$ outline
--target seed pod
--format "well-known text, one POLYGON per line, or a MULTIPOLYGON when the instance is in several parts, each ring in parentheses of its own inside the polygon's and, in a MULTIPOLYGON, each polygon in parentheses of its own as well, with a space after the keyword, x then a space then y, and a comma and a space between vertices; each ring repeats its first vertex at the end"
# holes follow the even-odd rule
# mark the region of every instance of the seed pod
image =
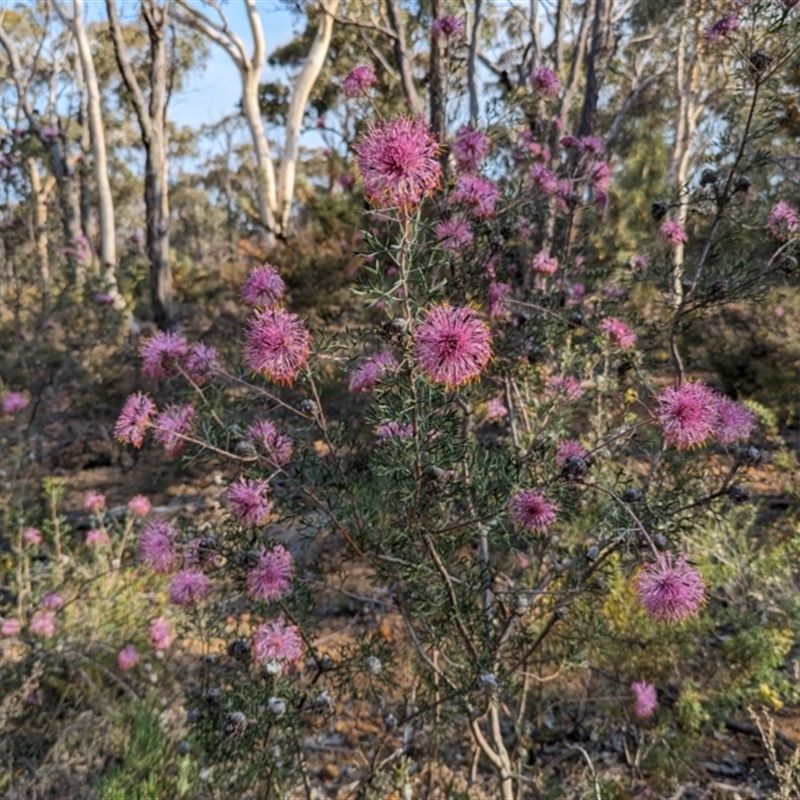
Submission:
POLYGON ((317 403, 313 400, 309 399, 305 399, 299 403, 299 410, 303 413, 308 415, 315 416, 318 414, 319 410, 317 403))
POLYGON ((629 487, 622 493, 622 500, 626 503, 631 504, 641 502, 644 498, 644 493, 637 487, 629 487))
POLYGON ((481 688, 486 694, 493 694, 498 690, 499 686, 497 677, 492 673, 484 673, 480 675, 479 680, 481 688))
POLYGON ((750 498, 750 491, 745 487, 739 484, 732 484, 728 490, 728 494, 733 503, 740 504, 747 502, 750 498))
POLYGON ((222 696, 222 692, 220 688, 216 687, 212 687, 207 690, 205 697, 206 701, 210 704, 215 705, 219 703, 222 696))
POLYGON ((667 203, 661 200, 658 200, 651 204, 651 216, 655 221, 659 221, 665 217, 668 211, 669 207, 667 203))
POLYGON ((240 736, 244 733, 248 723, 247 716, 242 712, 239 711, 226 715, 223 725, 223 729, 226 735, 231 737, 240 736))
POLYGON ((270 697, 267 703, 267 708, 270 714, 271 714, 277 718, 281 718, 286 713, 286 703, 282 698, 276 697, 270 697))
POLYGON ((741 463, 747 466, 757 466, 763 462, 763 454, 761 450, 754 446, 750 446, 742 449, 740 453, 740 459, 741 463))
POLYGON ((570 327, 575 328, 582 326, 584 323, 584 316, 582 310, 574 310, 569 314, 567 318, 567 322, 570 327))
POLYGON ((757 74, 763 72, 769 65, 772 62, 773 58, 763 51, 759 50, 751 52, 749 59, 751 67, 751 71, 757 74))
POLYGON ((366 669, 369 674, 376 676, 381 673, 382 669, 382 664, 380 660, 375 656, 370 656, 366 659, 365 664, 366 669))
POLYGON ((561 472, 561 477, 565 480, 571 482, 579 481, 585 476, 588 471, 589 465, 586 459, 579 456, 570 456, 565 462, 561 472))
POLYGON ((714 170, 710 168, 704 168, 701 174, 700 183, 701 186, 707 186, 716 183, 718 177, 718 173, 714 170))
POLYGON ((668 543, 666 538, 662 533, 657 533, 652 537, 653 543, 658 550, 662 551, 666 551, 668 547, 668 543))
POLYGON ((586 552, 586 557, 588 561, 592 562, 596 560, 599 554, 599 547, 596 545, 592 545, 586 552))
POLYGON ((335 715, 335 704, 332 698, 328 692, 321 692, 315 699, 313 703, 312 708, 315 713, 320 715, 327 720, 332 719, 335 715))
POLYGON ((740 191, 747 192, 751 186, 752 182, 748 175, 740 175, 736 177, 734 184, 735 191, 740 191))
POLYGON ((245 640, 236 640, 229 643, 227 649, 228 655, 240 661, 248 661, 251 653, 251 644, 245 640))
POLYGON ((384 724, 387 729, 391 730, 397 727, 398 723, 397 717, 393 714, 389 713, 384 718, 384 724))
POLYGON ((722 298, 728 295, 729 283, 727 279, 720 279, 711 285, 711 296, 714 298, 722 298))
POLYGON ((196 708, 190 708, 187 713, 187 722, 190 724, 196 724, 200 720, 202 715, 200 709, 196 708))

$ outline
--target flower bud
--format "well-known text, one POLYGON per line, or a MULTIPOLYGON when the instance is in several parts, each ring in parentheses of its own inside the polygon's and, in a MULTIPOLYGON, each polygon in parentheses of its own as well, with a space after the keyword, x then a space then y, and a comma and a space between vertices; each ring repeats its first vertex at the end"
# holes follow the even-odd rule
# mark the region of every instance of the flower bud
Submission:
POLYGON ((286 712, 286 703, 282 698, 276 697, 270 697, 267 703, 267 708, 270 714, 280 719, 286 712))

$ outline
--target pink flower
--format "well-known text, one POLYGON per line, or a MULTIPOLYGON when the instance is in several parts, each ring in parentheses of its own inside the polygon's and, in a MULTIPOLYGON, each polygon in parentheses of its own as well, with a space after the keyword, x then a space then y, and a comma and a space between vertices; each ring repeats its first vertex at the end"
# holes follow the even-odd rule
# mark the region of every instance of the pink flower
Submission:
POLYGON ((110 539, 108 535, 104 530, 98 529, 91 529, 86 533, 85 543, 87 547, 92 547, 105 545, 109 544, 110 539))
POLYGON ((513 520, 519 526, 531 532, 547 533, 556 519, 556 506, 549 502, 543 493, 532 489, 521 490, 512 498, 510 506, 513 520))
POLYGON ((296 627, 292 625, 287 626, 281 617, 272 622, 260 625, 253 636, 253 652, 256 661, 261 663, 297 661, 302 653, 302 640, 296 627))
POLYGON ((106 499, 104 495, 98 492, 90 491, 85 496, 83 505, 84 511, 91 513, 98 513, 105 508, 106 499))
POLYGON ((728 36, 733 32, 739 28, 741 24, 738 18, 733 13, 728 13, 720 19, 716 21, 706 29, 703 35, 706 40, 711 43, 716 43, 721 39, 728 36))
POLYGON ((478 377, 491 357, 491 335, 488 328, 472 309, 440 305, 432 308, 414 332, 414 356, 420 368, 435 383, 443 384, 449 389, 456 388, 478 377))
POLYGON ((273 550, 269 551, 262 549, 256 566, 247 573, 246 580, 247 591, 252 597, 269 603, 278 600, 289 591, 293 564, 292 555, 281 545, 277 545, 273 550))
POLYGON ((161 574, 166 574, 170 572, 177 566, 179 561, 174 543, 179 533, 174 525, 164 520, 158 520, 145 527, 140 536, 138 547, 138 558, 146 566, 161 574))
POLYGON ((635 345, 637 338, 630 328, 617 318, 610 317, 603 320, 600 326, 600 331, 607 336, 611 345, 624 350, 632 348, 635 345))
POLYGON ((365 194, 373 205, 396 207, 408 211, 419 205, 422 199, 432 194, 439 184, 441 176, 441 167, 437 158, 439 147, 422 120, 401 117, 379 125, 372 125, 355 147, 357 163, 363 177, 365 194))
POLYGON ((128 508, 134 515, 144 517, 149 513, 152 507, 149 499, 143 495, 137 495, 130 499, 127 505, 128 508))
POLYGON ((53 613, 42 611, 38 611, 34 613, 30 623, 30 630, 33 635, 44 637, 52 637, 55 633, 55 617, 53 613))
POLYGON ((499 196, 498 190, 491 181, 471 174, 464 174, 457 179, 456 184, 450 196, 451 203, 461 203, 470 207, 477 218, 488 218, 494 214, 496 202, 499 196))
POLYGON ((33 527, 27 527, 22 534, 22 540, 25 545, 34 546, 41 544, 42 538, 41 532, 37 529, 33 527))
POLYGON ((461 38, 464 34, 465 29, 463 23, 458 19, 452 16, 446 16, 434 19, 431 30, 434 38, 444 36, 449 39, 461 38))
POLYGON ((558 192, 559 185, 556 176, 547 168, 543 165, 537 163, 532 166, 529 172, 529 177, 547 197, 552 196, 558 192))
POLYGON ((149 636, 151 643, 156 650, 167 650, 171 646, 173 639, 168 621, 163 618, 157 618, 151 621, 149 628, 149 636))
POLYGON ((145 375, 157 380, 176 374, 179 363, 188 355, 188 343, 185 337, 168 332, 159 331, 141 344, 140 353, 143 360, 142 368, 145 375))
POLYGON ((349 392, 354 394, 371 391, 382 377, 396 369, 398 365, 396 360, 390 352, 381 352, 364 360, 352 374, 349 383, 349 392))
POLYGON ((487 401, 486 404, 485 416, 488 421, 503 419, 508 415, 508 410, 502 397, 498 396, 487 401))
POLYGON ((666 220, 661 226, 659 230, 663 238, 671 245, 676 247, 688 241, 688 235, 682 226, 677 222, 666 220))
POLYGON ((779 241, 786 241, 794 234, 800 232, 800 214, 794 206, 785 201, 779 201, 771 210, 768 216, 767 226, 772 236, 779 241))
POLYGON ((115 435, 120 442, 133 445, 136 449, 141 448, 146 430, 151 424, 151 419, 157 410, 156 406, 150 398, 140 393, 129 395, 116 423, 114 431, 115 435))
POLYGON ((226 496, 227 502, 232 514, 244 524, 254 526, 263 524, 271 513, 272 505, 266 497, 269 487, 267 481, 259 479, 252 479, 240 478, 229 487, 226 496))
POLYGON ((370 65, 361 65, 354 68, 343 80, 341 85, 344 95, 349 98, 353 98, 365 94, 367 91, 377 80, 373 69, 370 65))
POLYGON ((191 345, 186 361, 186 371, 193 382, 199 386, 221 369, 219 365, 217 348, 198 342, 191 345))
POLYGON ((588 135, 580 138, 580 145, 583 150, 591 153, 597 156, 604 154, 604 146, 601 140, 594 136, 588 135))
POLYGON ((24 394, 16 392, 8 392, 3 396, 2 403, 2 409, 4 414, 10 416, 15 414, 27 407, 29 404, 29 399, 24 394))
POLYGON ((309 354, 310 335, 303 322, 298 316, 279 308, 275 308, 256 313, 250 320, 244 347, 244 361, 253 372, 262 374, 279 383, 291 384, 306 362, 309 354))
POLYGON ((636 589, 639 602, 649 615, 663 621, 676 622, 697 614, 701 605, 705 599, 705 585, 699 573, 688 564, 684 558, 680 557, 673 563, 671 554, 658 555, 657 561, 647 564, 639 574, 636 580, 636 589))
POLYGON ((380 445, 391 439, 405 439, 410 438, 413 434, 413 426, 409 424, 400 423, 396 421, 391 421, 377 426, 376 431, 376 439, 380 445))
POLYGON ((595 193, 607 191, 611 183, 611 172, 607 163, 603 162, 597 162, 591 167, 589 175, 589 182, 592 188, 595 193))
POLYGON ((560 139, 559 144, 563 147, 567 149, 581 149, 581 143, 579 138, 575 136, 571 135, 566 135, 560 139))
POLYGON ((241 299, 247 304, 252 306, 269 308, 275 306, 283 296, 285 289, 285 285, 276 268, 266 263, 252 271, 242 286, 240 292, 241 299))
POLYGON ((21 629, 21 623, 16 619, 4 619, 0 625, 0 636, 8 637, 17 635, 21 629))
POLYGON ((637 718, 644 719, 652 715, 658 705, 656 690, 653 685, 645 682, 635 682, 631 684, 631 688, 635 695, 635 699, 634 712, 637 718))
POLYGON ((579 458, 583 459, 587 456, 587 452, 583 446, 576 440, 565 440, 560 445, 556 453, 555 458, 556 464, 559 469, 563 469, 569 458, 579 458))
POLYGON ((716 396, 716 422, 714 428, 715 435, 723 444, 731 444, 735 442, 748 439, 755 425, 755 415, 744 406, 725 396, 716 396))
POLYGON ((57 610, 64 605, 64 600, 62 596, 56 592, 48 592, 42 597, 41 602, 42 607, 48 610, 57 610))
POLYGON ((547 396, 553 398, 563 396, 570 400, 577 400, 582 394, 582 388, 579 380, 572 376, 552 376, 547 383, 547 396))
POLYGON ((128 644, 118 652, 117 659, 117 667, 122 672, 126 672, 133 668, 138 662, 140 658, 138 651, 134 645, 128 644))
POLYGON ((193 605, 207 593, 210 587, 210 580, 202 571, 191 569, 185 569, 175 574, 172 579, 169 590, 169 599, 171 603, 181 606, 193 605))
POLYGON ((469 223, 463 215, 455 214, 449 219, 438 222, 435 227, 435 232, 438 240, 442 247, 450 252, 457 253, 468 247, 473 243, 474 237, 469 223))
POLYGON ((536 69, 531 73, 530 82, 535 91, 539 92, 546 97, 553 98, 557 96, 560 90, 560 83, 557 75, 553 71, 543 66, 536 69))
POLYGON ((156 416, 153 425, 154 431, 153 436, 154 440, 163 446, 165 454, 170 457, 179 453, 185 445, 185 436, 191 431, 195 410, 191 405, 180 406, 172 404, 168 406, 156 416))
POLYGON ((558 270, 558 263, 556 258, 543 251, 539 251, 534 257, 532 261, 532 270, 537 273, 547 275, 552 275, 558 270))
POLYGON ((685 383, 678 389, 668 388, 659 395, 655 413, 664 431, 664 437, 666 445, 685 448, 701 444, 713 434, 717 420, 717 400, 714 392, 703 384, 695 383, 685 383))
POLYGON ((488 153, 490 146, 489 138, 481 131, 475 130, 468 126, 461 126, 456 133, 456 138, 451 147, 452 151, 459 169, 465 171, 476 171, 488 153))
POLYGON ((508 313, 507 301, 512 292, 512 288, 509 284, 502 282, 492 281, 489 286, 487 297, 487 315, 492 319, 498 319, 504 317, 508 313))

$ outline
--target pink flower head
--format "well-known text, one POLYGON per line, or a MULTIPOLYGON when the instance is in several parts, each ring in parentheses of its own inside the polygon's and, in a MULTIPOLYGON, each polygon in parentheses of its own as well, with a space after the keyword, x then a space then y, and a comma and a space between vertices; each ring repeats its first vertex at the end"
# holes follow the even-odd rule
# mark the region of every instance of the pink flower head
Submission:
POLYGON ((478 377, 491 357, 491 335, 489 329, 470 308, 439 305, 432 308, 414 332, 414 356, 419 366, 429 379, 450 389, 463 385, 478 377))
POLYGON ((581 143, 579 138, 573 135, 566 135, 560 139, 559 144, 563 147, 567 149, 581 149, 581 143))
POLYGON ((174 456, 182 450, 185 444, 185 437, 191 430, 195 412, 194 408, 190 405, 180 406, 172 404, 168 406, 156 416, 153 425, 154 430, 153 437, 155 441, 162 445, 167 456, 174 456))
POLYGON ((503 419, 508 415, 508 410, 506 406, 505 401, 502 397, 498 396, 487 401, 486 405, 485 416, 488 421, 503 419))
POLYGON ((136 495, 128 501, 127 507, 134 515, 144 517, 149 513, 152 507, 150 500, 145 495, 136 495))
POLYGON ((372 125, 355 147, 357 163, 363 177, 365 194, 373 205, 395 207, 408 211, 419 205, 422 199, 432 194, 439 184, 441 176, 441 167, 437 157, 439 147, 422 120, 401 117, 379 125, 372 125))
POLYGON ((467 248, 473 243, 474 237, 469 223, 463 215, 455 214, 448 219, 438 222, 435 227, 435 232, 440 245, 445 249, 453 253, 457 253, 467 248))
POLYGON ((532 270, 537 273, 545 275, 552 275, 558 270, 558 263, 556 258, 543 251, 539 251, 534 257, 532 261, 532 270))
POLYGON ((345 96, 349 98, 353 98, 365 94, 370 87, 375 83, 377 79, 371 65, 359 65, 349 72, 340 85, 345 96))
POLYGON ((133 668, 141 658, 135 646, 131 644, 128 644, 118 652, 117 659, 117 667, 122 672, 126 672, 133 668))
POLYGON ((210 580, 202 571, 193 569, 184 569, 173 576, 169 590, 169 599, 171 603, 181 606, 193 605, 207 593, 210 587, 210 580))
POLYGON ((475 130, 468 126, 461 126, 456 133, 456 138, 452 145, 451 149, 459 169, 465 171, 476 171, 479 167, 488 153, 490 146, 489 138, 481 130, 475 130))
POLYGON ((21 629, 21 623, 16 619, 4 619, 0 625, 0 636, 8 637, 17 635, 21 629))
POLYGON ((458 19, 452 16, 444 16, 433 21, 431 30, 435 39, 443 35, 448 39, 454 39, 463 37, 465 29, 463 23, 458 19))
POLYGON ((166 650, 171 646, 173 639, 168 621, 163 618, 156 618, 151 621, 149 628, 149 636, 151 643, 156 650, 166 650))
POLYGON ((187 373, 194 383, 201 386, 208 379, 220 370, 220 366, 218 358, 218 353, 216 348, 200 342, 192 344, 187 355, 185 365, 187 373))
POLYGON ((141 448, 146 430, 151 424, 152 416, 158 411, 154 402, 144 394, 137 393, 129 396, 126 401, 116 423, 114 431, 115 435, 120 442, 133 445, 136 449, 141 448))
POLYGON ((559 469, 563 469, 569 458, 579 458, 583 459, 587 456, 587 452, 583 446, 576 440, 565 440, 560 445, 556 453, 555 458, 556 464, 559 469))
POLYGON ((140 353, 143 360, 143 370, 144 374, 154 379, 159 380, 177 373, 177 367, 188 354, 188 343, 185 337, 168 332, 159 331, 141 344, 140 353))
POLYGON ((600 331, 607 336, 610 344, 621 349, 626 350, 631 348, 636 344, 637 337, 626 324, 614 317, 610 317, 603 320, 600 326, 600 331))
POLYGON ((296 661, 302 656, 302 640, 296 627, 292 625, 286 625, 283 619, 279 617, 272 622, 260 625, 253 636, 253 652, 256 661, 260 663, 279 662, 277 663, 296 661))
POLYGON ((254 526, 261 525, 265 522, 272 510, 272 506, 266 496, 269 488, 267 481, 259 479, 252 479, 240 478, 228 488, 226 496, 227 502, 232 514, 244 524, 254 526))
POLYGON ((588 135, 580 138, 580 145, 583 150, 591 153, 596 156, 602 155, 604 152, 604 146, 601 140, 594 136, 588 135))
POLYGON ((266 263, 252 271, 242 286, 240 292, 241 299, 250 306, 270 308, 277 304, 283 296, 285 289, 285 285, 276 268, 266 263))
POLYGON ((636 580, 636 589, 639 602, 649 615, 663 621, 676 622, 697 614, 701 605, 705 599, 705 586, 701 575, 680 556, 674 563, 671 554, 658 555, 657 561, 647 564, 640 572, 636 580))
POLYGON ((667 220, 661 226, 659 230, 663 238, 671 245, 675 247, 688 241, 688 235, 682 226, 678 223, 673 221, 667 220))
POLYGON ((293 565, 293 556, 281 545, 277 545, 273 550, 269 551, 262 549, 258 560, 258 564, 247 573, 246 580, 247 590, 251 597, 268 602, 274 602, 286 594, 289 590, 293 565))
POLYGON ((2 409, 4 414, 10 416, 15 414, 27 407, 29 404, 29 400, 26 395, 16 392, 8 392, 3 396, 2 403, 2 409))
POLYGON ((91 529, 86 533, 85 543, 87 547, 95 547, 109 544, 110 539, 108 535, 104 530, 98 529, 91 529))
POLYGON ((452 203, 461 203, 471 208, 475 216, 479 218, 488 218, 494 214, 496 202, 499 196, 498 190, 491 181, 471 174, 463 174, 458 179, 450 197, 452 203))
POLYGON ((352 374, 349 383, 349 392, 355 394, 372 390, 383 376, 395 370, 398 365, 396 360, 390 352, 380 352, 364 360, 352 374))
POLYGON ((310 335, 303 322, 298 316, 279 308, 257 312, 250 320, 244 347, 244 361, 253 372, 260 373, 279 383, 291 384, 306 362, 309 354, 310 335))
POLYGON ((560 90, 560 83, 557 75, 549 68, 543 66, 536 69, 531 73, 530 82, 535 91, 540 92, 544 97, 553 98, 557 96, 560 90))
POLYGON ((800 232, 800 214, 797 209, 791 204, 785 201, 779 201, 771 210, 768 216, 767 226, 772 236, 779 241, 787 241, 793 234, 800 232))
POLYGON ((576 400, 583 394, 580 381, 576 378, 572 376, 551 376, 547 383, 547 395, 551 398, 562 396, 569 400, 576 400))
POLYGON ((708 27, 705 31, 703 35, 706 40, 711 43, 717 43, 723 38, 727 37, 736 30, 740 28, 741 22, 733 13, 728 13, 708 27))
POLYGON ((492 319, 498 319, 504 317, 508 313, 507 301, 512 292, 512 288, 508 283, 492 281, 489 286, 487 296, 487 315, 492 319))
POLYGON ((22 540, 23 544, 31 546, 37 546, 41 544, 42 538, 41 532, 37 529, 33 527, 27 527, 22 534, 22 540))
POLYGON ((544 494, 536 490, 530 489, 519 491, 511 500, 511 511, 514 522, 521 527, 531 532, 547 533, 556 519, 556 506, 548 501, 544 494))
POLYGON ((57 610, 63 606, 65 601, 61 595, 56 592, 47 592, 42 598, 41 603, 42 607, 48 610, 57 610))
POLYGON ((559 185, 555 174, 542 164, 537 163, 532 166, 529 172, 529 177, 538 187, 542 193, 549 197, 555 195, 558 191, 559 185))
POLYGON ((655 414, 663 429, 666 445, 685 448, 701 444, 713 434, 717 421, 717 398, 714 392, 705 385, 698 383, 685 383, 679 389, 667 388, 658 396, 655 414))
POLYGON ((175 541, 178 535, 178 531, 174 525, 164 520, 158 520, 145 527, 141 533, 138 545, 138 556, 141 562, 146 566, 161 574, 166 574, 172 571, 178 564, 179 559, 175 547, 175 541))
POLYGON ((395 421, 391 421, 377 426, 375 433, 378 443, 382 444, 392 439, 405 439, 410 438, 413 434, 413 426, 409 423, 402 423, 395 421))
POLYGON ((638 719, 645 719, 652 715, 658 705, 656 690, 653 685, 645 682, 635 682, 631 684, 631 688, 635 695, 634 713, 638 719))
POLYGON ((268 421, 264 420, 251 424, 248 429, 249 440, 265 452, 270 461, 278 465, 282 465, 288 462, 291 457, 293 443, 290 437, 281 433, 268 421))
POLYGON ((607 191, 611 183, 611 173, 610 168, 606 162, 596 162, 590 169, 589 180, 592 189, 595 193, 607 191))
POLYGON ((90 490, 85 496, 83 505, 84 511, 91 513, 98 513, 104 509, 106 501, 105 495, 90 490))
POLYGON ((30 632, 36 636, 49 637, 55 635, 55 615, 46 611, 38 611, 34 613, 30 623, 30 632))
POLYGON ((716 396, 716 422, 714 428, 715 435, 723 444, 731 444, 737 441, 745 440, 749 438, 755 425, 755 415, 746 407, 725 396, 716 396))

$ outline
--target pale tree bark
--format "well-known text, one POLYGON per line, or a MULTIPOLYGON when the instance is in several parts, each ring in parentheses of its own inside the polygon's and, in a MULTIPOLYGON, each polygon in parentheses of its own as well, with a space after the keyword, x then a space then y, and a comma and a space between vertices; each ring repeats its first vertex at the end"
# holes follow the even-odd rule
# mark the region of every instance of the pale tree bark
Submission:
POLYGON ((480 41, 480 30, 482 22, 482 0, 475 0, 469 41, 467 71, 467 79, 469 98, 470 126, 477 127, 479 112, 479 93, 477 81, 477 59, 480 41))
MULTIPOLYGON (((443 144, 446 138, 446 71, 447 67, 445 45, 442 37, 437 37, 431 31, 430 82, 430 124, 432 132, 439 142, 443 144)), ((445 6, 443 0, 431 0, 431 15, 434 20, 443 16, 445 6)), ((443 151, 442 158, 443 167, 447 165, 447 154, 443 151)))
POLYGON ((396 65, 399 72, 403 90, 410 113, 415 117, 422 117, 424 113, 424 104, 416 90, 413 77, 412 66, 412 59, 408 49, 405 37, 405 29, 396 0, 386 0, 386 10, 393 37, 393 43, 396 65))
POLYGON ((141 0, 141 10, 146 23, 150 45, 149 98, 147 102, 130 63, 115 5, 115 0, 105 0, 116 61, 135 111, 145 149, 145 181, 144 194, 146 214, 146 250, 150 264, 151 296, 155 322, 161 330, 173 330, 176 326, 173 305, 172 277, 169 259, 169 216, 166 123, 167 89, 167 55, 166 32, 169 18, 170 0, 166 0, 160 5, 157 0, 141 0))
POLYGON ((46 314, 48 310, 51 285, 51 275, 49 258, 47 225, 48 213, 47 198, 55 182, 55 178, 51 177, 43 182, 35 159, 29 157, 27 161, 29 178, 34 196, 34 243, 42 291, 43 312, 46 314))

